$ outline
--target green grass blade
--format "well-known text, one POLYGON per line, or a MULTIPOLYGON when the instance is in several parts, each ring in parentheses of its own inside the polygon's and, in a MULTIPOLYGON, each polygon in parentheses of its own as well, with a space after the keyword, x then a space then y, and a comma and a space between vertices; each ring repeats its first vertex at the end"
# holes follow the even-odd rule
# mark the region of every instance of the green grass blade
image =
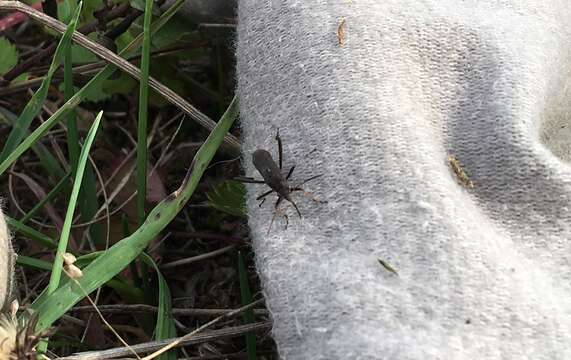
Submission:
MULTIPOLYGON (((142 288, 143 281, 142 280, 140 276, 136 261, 129 263, 129 265, 132 281, 134 286, 138 288, 142 288)), ((122 214, 121 220, 123 232, 123 236, 126 237, 130 236, 131 234, 129 227, 129 223, 126 214, 122 214)))
POLYGON ((19 255, 16 260, 16 263, 19 265, 30 268, 41 270, 47 270, 47 271, 51 270, 52 266, 52 264, 46 261, 38 259, 32 257, 24 256, 19 255))
POLYGON ((5 215, 5 219, 7 224, 12 231, 20 233, 23 235, 40 244, 51 249, 54 249, 58 246, 54 240, 40 232, 32 228, 25 225, 17 220, 5 215))
POLYGON ((99 86, 106 78, 112 74, 114 70, 112 67, 107 70, 100 73, 95 77, 85 86, 81 89, 68 101, 61 107, 47 120, 43 123, 20 143, 16 148, 5 160, 0 163, 0 175, 4 173, 11 165, 14 162, 41 137, 58 122, 62 120, 73 108, 79 104, 91 88, 99 86))
MULTIPOLYGON (((157 274, 159 287, 159 298, 157 319, 155 329, 155 340, 162 340, 176 337, 176 330, 174 320, 172 316, 172 311, 171 294, 168 285, 166 281, 160 272, 158 267, 150 256, 145 253, 141 253, 141 259, 148 265, 154 268, 157 274)), ((163 354, 156 359, 162 360, 177 360, 176 351, 170 351, 165 354, 163 354)))
POLYGON ((145 208, 147 188, 147 143, 148 101, 148 86, 151 37, 150 26, 152 15, 153 0, 146 0, 145 5, 143 32, 143 39, 141 59, 141 77, 139 85, 138 129, 137 146, 137 209, 139 225, 143 223, 146 215, 145 208))
MULTIPOLYGON (((252 303, 252 297, 250 288, 248 280, 247 271, 243 257, 241 253, 242 252, 238 252, 238 262, 239 280, 241 297, 242 307, 252 303)), ((256 338, 255 334, 251 333, 247 333, 245 336, 246 342, 247 356, 248 360, 256 360, 256 338)), ((255 322, 253 310, 251 308, 244 311, 243 316, 244 322, 247 324, 255 322)))
MULTIPOLYGON (((176 0, 158 19, 154 21, 151 27, 151 35, 158 31, 161 28, 172 18, 185 3, 185 0, 176 0)), ((143 34, 141 33, 136 36, 121 52, 120 55, 126 54, 130 53, 141 45, 143 41, 143 34)))
POLYGON ((169 224, 188 201, 195 190, 203 174, 233 123, 238 113, 238 103, 235 97, 226 112, 222 117, 195 156, 188 172, 180 187, 157 205, 149 214, 145 222, 131 235, 112 246, 83 270, 83 277, 77 280, 78 284, 66 278, 62 279, 62 284, 55 292, 50 295, 45 291, 33 302, 32 307, 38 315, 38 321, 37 330, 45 330, 75 304, 83 298, 85 293, 91 293, 128 266, 165 227, 169 224))
MULTIPOLYGON (((142 298, 142 293, 138 288, 131 286, 117 277, 115 279, 111 279, 104 285, 111 288, 118 294, 128 301, 132 303, 140 303, 142 298)), ((23 256, 19 255, 17 258, 16 263, 22 266, 38 270, 43 270, 50 271, 52 268, 52 263, 42 260, 31 257, 23 256)))
MULTIPOLYGON (((97 193, 97 183, 95 174, 92 166, 89 161, 86 165, 78 203, 81 214, 81 218, 82 222, 88 222, 93 220, 99 208, 99 205, 97 193)), ((104 245, 104 235, 103 226, 99 223, 93 223, 88 228, 91 238, 96 245, 104 245)))
POLYGON ((50 201, 66 187, 68 183, 68 179, 71 177, 71 173, 69 171, 50 191, 44 198, 40 201, 24 216, 20 220, 21 223, 25 223, 35 215, 39 210, 43 208, 46 203, 50 201))
MULTIPOLYGON (((113 65, 107 65, 94 77, 47 120, 43 123, 31 134, 11 153, 0 164, 0 176, 31 146, 52 127, 61 120, 86 97, 89 91, 100 87, 102 83, 114 73, 116 69, 113 65)), ((184 4, 184 0, 177 0, 169 8, 153 25, 151 29, 151 33, 158 31, 176 12, 184 4)), ((136 38, 121 51, 119 55, 124 56, 128 56, 141 43, 142 35, 140 34, 136 38)))
MULTIPOLYGON (((32 146, 32 150, 36 155, 38 157, 40 166, 42 166, 46 171, 49 174, 55 179, 61 178, 65 176, 66 172, 59 162, 51 153, 45 145, 41 143, 37 143, 32 146)), ((10 126, 17 122, 18 117, 7 109, 0 107, 0 118, 4 119, 10 126)), ((26 130, 25 136, 28 136, 30 132, 26 130)))
POLYGON ((60 238, 48 287, 48 294, 53 293, 59 285, 62 271, 63 261, 63 256, 66 251, 74 215, 76 205, 81 185, 86 164, 88 160, 89 151, 96 135, 103 113, 104 112, 100 111, 90 129, 80 155, 76 174, 73 187, 68 206, 65 219, 63 224, 60 238))
POLYGON ((57 47, 51 64, 47 74, 40 87, 32 97, 25 107, 22 113, 14 124, 12 130, 9 135, 5 145, 0 155, 0 160, 5 160, 8 155, 17 147, 25 136, 32 121, 40 111, 47 96, 49 86, 53 75, 60 65, 63 59, 66 49, 70 49, 72 35, 75 30, 81 9, 82 5, 80 2, 72 20, 66 29, 57 47))
MULTIPOLYGON (((73 175, 75 175, 79 158, 79 139, 77 122, 75 113, 72 109, 67 116, 67 142, 70 164, 73 175)), ((71 46, 66 49, 64 61, 64 95, 66 102, 74 96, 73 74, 72 69, 73 61, 71 46)))

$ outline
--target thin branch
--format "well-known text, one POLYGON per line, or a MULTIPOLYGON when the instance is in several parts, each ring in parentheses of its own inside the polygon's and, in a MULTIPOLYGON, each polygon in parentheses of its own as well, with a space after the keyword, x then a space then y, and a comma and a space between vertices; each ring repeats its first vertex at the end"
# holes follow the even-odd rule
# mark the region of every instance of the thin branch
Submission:
MULTIPOLYGON (((132 314, 147 313, 156 314, 158 311, 158 307, 144 304, 129 304, 125 305, 119 304, 117 305, 99 305, 98 308, 102 314, 121 314, 123 315, 127 313, 132 314)), ((214 309, 192 308, 173 308, 171 312, 173 316, 207 317, 224 315, 234 311, 231 309, 214 309)), ((69 310, 71 312, 91 313, 96 311, 90 306, 77 306, 69 310)), ((254 315, 265 316, 268 316, 268 311, 264 309, 254 309, 254 315)))
POLYGON ((234 249, 237 245, 230 245, 204 254, 182 259, 164 264, 159 267, 163 270, 172 268, 185 265, 185 266, 195 262, 201 261, 210 258, 215 257, 222 254, 234 249))
MULTIPOLYGON (((186 346, 209 342, 226 338, 230 338, 240 336, 248 332, 266 330, 271 327, 271 322, 260 322, 256 323, 217 330, 208 331, 198 334, 189 339, 181 341, 177 346, 186 346)), ((68 357, 58 358, 58 360, 99 360, 110 359, 132 355, 129 349, 123 347, 100 351, 94 351, 75 354, 68 357)), ((156 341, 135 345, 133 345, 129 348, 139 354, 146 353, 160 349, 172 342, 174 339, 165 339, 167 340, 156 341)), ((177 340, 182 339, 185 337, 177 338, 177 340)))

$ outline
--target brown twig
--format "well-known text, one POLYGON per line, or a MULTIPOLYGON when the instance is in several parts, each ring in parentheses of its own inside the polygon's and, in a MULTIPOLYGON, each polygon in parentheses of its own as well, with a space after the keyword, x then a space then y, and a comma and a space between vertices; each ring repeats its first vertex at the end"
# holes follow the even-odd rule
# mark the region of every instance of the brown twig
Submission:
POLYGON ((112 29, 106 32, 104 36, 112 40, 114 40, 122 34, 128 30, 131 25, 143 12, 134 8, 130 13, 128 13, 120 23, 112 29))
MULTIPOLYGON (((56 48, 57 42, 52 41, 48 45, 27 60, 20 63, 4 74, 0 79, 0 83, 8 83, 23 73, 42 60, 51 56, 52 56, 56 48)), ((124 3, 108 11, 106 15, 100 18, 100 20, 95 20, 78 28, 78 31, 84 34, 88 34, 94 31, 99 27, 113 20, 124 16, 131 9, 141 13, 139 10, 130 8, 129 3, 124 3)))
POLYGON ((174 237, 180 238, 191 239, 196 239, 219 240, 234 243, 245 243, 246 239, 238 237, 230 236, 216 233, 200 232, 193 232, 173 231, 172 233, 174 237))
MULTIPOLYGON (((158 308, 154 306, 143 304, 129 304, 125 305, 99 305, 98 308, 102 314, 123 314, 130 313, 128 314, 143 313, 158 313, 158 308)), ((171 312, 173 316, 209 317, 223 315, 229 313, 234 310, 222 309, 180 308, 174 308, 171 312)), ((69 311, 72 312, 77 312, 90 313, 96 311, 90 306, 76 306, 69 311)), ((253 311, 255 315, 264 316, 268 315, 268 311, 264 309, 254 309, 253 311)))
MULTIPOLYGON (((255 331, 268 330, 271 326, 271 322, 259 322, 256 323, 216 330, 208 331, 201 334, 194 335, 190 338, 183 340, 186 336, 176 339, 181 341, 175 346, 188 346, 221 339, 240 336, 246 333, 255 331)), ((69 357, 57 358, 60 360, 97 360, 110 359, 132 355, 131 351, 124 347, 100 351, 94 351, 75 354, 69 357)), ((156 341, 130 346, 130 349, 140 354, 146 353, 160 349, 172 342, 173 339, 156 341)), ((142 359, 144 360, 148 358, 148 357, 142 359)))
POLYGON ((230 245, 223 248, 203 254, 167 263, 160 266, 161 269, 164 270, 181 266, 185 266, 190 264, 196 262, 215 257, 222 254, 234 249, 237 245, 230 245))

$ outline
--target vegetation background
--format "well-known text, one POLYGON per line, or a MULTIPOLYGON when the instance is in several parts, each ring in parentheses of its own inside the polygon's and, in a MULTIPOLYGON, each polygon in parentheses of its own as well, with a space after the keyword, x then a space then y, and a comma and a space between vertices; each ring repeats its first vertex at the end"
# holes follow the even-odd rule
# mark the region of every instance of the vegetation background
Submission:
MULTIPOLYGON (((234 97, 233 40, 236 18, 219 18, 210 23, 195 23, 175 14, 184 2, 176 1, 166 10, 150 0, 50 0, 43 3, 0 2, 0 170, 5 210, 18 255, 16 273, 22 318, 34 312, 33 333, 50 336, 35 347, 51 358, 86 351, 140 344, 187 335, 190 344, 157 356, 163 359, 267 359, 276 358, 267 312, 263 307, 249 243, 244 207, 244 186, 230 180, 240 173, 239 129, 233 120, 237 117, 237 101, 234 97), (77 256, 75 264, 63 262, 65 252, 77 256), (74 279, 68 278, 73 266, 84 272, 74 279), (86 35, 85 40, 73 35, 74 30, 86 35), (116 52, 125 60, 112 58, 116 52)), ((20 345, 21 356, 28 356, 38 337, 30 335, 20 345)), ((127 349, 122 356, 135 358, 134 349, 127 349)), ((142 351, 140 357, 159 346, 142 351)))

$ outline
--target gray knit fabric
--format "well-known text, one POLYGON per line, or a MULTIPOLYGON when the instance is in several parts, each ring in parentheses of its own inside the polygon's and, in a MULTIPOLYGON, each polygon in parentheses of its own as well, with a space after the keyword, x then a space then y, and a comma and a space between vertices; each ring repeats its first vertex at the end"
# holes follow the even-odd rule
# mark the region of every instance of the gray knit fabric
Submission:
POLYGON ((279 217, 268 235, 275 194, 259 209, 255 197, 267 189, 264 185, 248 185, 248 204, 253 240, 263 287, 274 322, 273 333, 282 359, 571 359, 571 168, 567 160, 571 152, 571 94, 570 90, 571 10, 569 0, 283 0, 239 0, 238 52, 238 83, 247 175, 260 177, 251 164, 251 152, 262 147, 276 154, 275 133, 279 127, 285 151, 284 172, 296 163, 292 184, 321 172, 325 176, 308 183, 305 188, 328 204, 316 204, 299 192, 294 198, 305 217, 300 221, 291 206, 283 206, 291 221, 287 230, 279 217), (449 155, 456 156, 474 183, 474 189, 464 186, 448 165, 449 155), (345 42, 340 46, 336 31, 344 18, 345 42), (378 258, 393 266, 398 276, 379 265, 378 258))
POLYGON ((7 227, 3 211, 0 207, 0 310, 6 310, 10 304, 11 300, 13 299, 14 281, 14 269, 16 257, 11 244, 11 238, 10 233, 7 227))

